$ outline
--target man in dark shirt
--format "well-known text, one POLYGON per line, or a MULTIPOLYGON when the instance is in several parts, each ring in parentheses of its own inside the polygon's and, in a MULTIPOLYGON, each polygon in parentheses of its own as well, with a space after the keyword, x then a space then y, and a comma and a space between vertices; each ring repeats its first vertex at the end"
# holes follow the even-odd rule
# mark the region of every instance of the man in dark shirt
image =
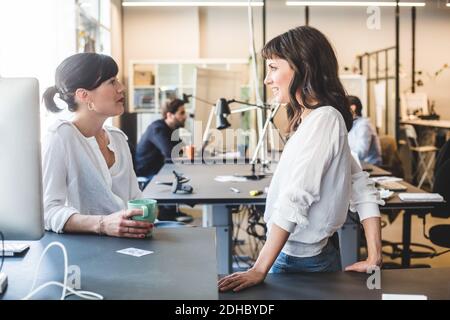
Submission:
MULTIPOLYGON (((150 180, 156 175, 163 166, 165 162, 170 162, 172 158, 172 152, 174 147, 181 143, 179 137, 172 139, 172 135, 174 131, 184 126, 187 116, 183 100, 175 99, 167 103, 163 111, 163 118, 155 121, 148 127, 138 143, 136 150, 136 172, 138 177, 146 177, 150 180)), ((159 211, 158 220, 176 220, 182 222, 190 222, 193 220, 191 216, 178 211, 175 206, 159 206, 159 211)))
POLYGON ((172 135, 175 130, 183 127, 187 117, 184 105, 184 100, 176 99, 167 104, 162 112, 164 118, 153 122, 147 129, 141 138, 136 149, 136 172, 138 176, 143 177, 151 178, 158 173, 166 161, 171 161, 172 156, 171 154, 174 147, 182 141, 179 138, 172 141, 172 135))

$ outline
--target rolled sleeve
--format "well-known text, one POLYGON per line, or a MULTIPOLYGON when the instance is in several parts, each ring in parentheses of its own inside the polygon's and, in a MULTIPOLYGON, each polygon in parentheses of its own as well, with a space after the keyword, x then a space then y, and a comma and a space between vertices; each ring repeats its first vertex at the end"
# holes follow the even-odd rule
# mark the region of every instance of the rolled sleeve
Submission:
POLYGON ((78 213, 75 208, 67 207, 55 206, 55 207, 48 209, 45 216, 45 230, 52 231, 58 233, 64 233, 64 227, 66 223, 72 215, 78 213))
POLYGON ((284 206, 284 211, 282 212, 278 210, 275 213, 272 219, 272 222, 281 228, 290 233, 294 232, 296 226, 303 228, 307 227, 309 223, 307 216, 308 211, 308 207, 299 208, 301 207, 296 207, 291 202, 289 206, 284 206))
POLYGON ((370 179, 368 173, 362 171, 352 158, 352 192, 350 202, 350 210, 353 212, 358 212, 361 221, 373 217, 380 217, 379 205, 384 205, 385 203, 380 197, 379 193, 374 185, 374 181, 370 179))

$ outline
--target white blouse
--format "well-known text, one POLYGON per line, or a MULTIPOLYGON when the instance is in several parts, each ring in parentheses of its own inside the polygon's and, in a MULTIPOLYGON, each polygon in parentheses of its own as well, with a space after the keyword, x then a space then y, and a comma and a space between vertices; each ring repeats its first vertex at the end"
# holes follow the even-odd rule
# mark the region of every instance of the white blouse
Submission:
POLYGON ((126 208, 128 200, 140 198, 141 194, 133 167, 132 160, 126 136, 121 130, 108 126, 103 126, 109 138, 108 148, 115 154, 115 163, 109 169, 94 136, 87 138, 69 121, 59 120, 50 127, 45 138, 43 148, 43 162, 44 217, 46 230, 50 230, 61 233, 67 220, 75 213, 90 215, 107 215, 126 208))
POLYGON ((264 219, 268 225, 269 232, 273 223, 291 233, 287 242, 282 251, 289 255, 300 257, 311 257, 319 254, 331 235, 342 227, 346 219, 348 210, 357 211, 361 221, 370 217, 380 217, 378 204, 384 204, 367 173, 362 171, 353 158, 348 144, 346 127, 342 116, 334 107, 324 106, 314 110, 305 118, 287 143, 281 156, 270 185, 267 197, 264 219))

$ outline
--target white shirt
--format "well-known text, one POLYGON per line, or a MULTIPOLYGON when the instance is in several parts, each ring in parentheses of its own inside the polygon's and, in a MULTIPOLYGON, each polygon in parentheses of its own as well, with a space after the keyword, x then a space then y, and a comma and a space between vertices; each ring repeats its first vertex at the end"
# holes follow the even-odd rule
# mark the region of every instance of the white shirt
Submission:
POLYGON ((342 227, 346 219, 349 207, 353 211, 357 210, 361 221, 370 217, 380 217, 378 204, 384 204, 367 173, 362 171, 352 158, 347 139, 347 132, 344 120, 339 112, 334 107, 324 106, 314 110, 304 119, 285 147, 273 176, 268 192, 264 219, 268 225, 269 233, 273 223, 291 233, 287 242, 282 251, 289 255, 300 257, 311 257, 319 254, 331 235, 342 227))
POLYGON ((133 168, 131 156, 126 135, 119 129, 108 126, 103 126, 109 138, 108 148, 115 154, 115 163, 109 169, 101 152, 95 137, 86 138, 70 121, 60 120, 51 126, 44 141, 43 154, 44 217, 46 230, 50 230, 61 233, 67 220, 75 213, 90 215, 107 215, 126 208, 128 200, 140 198, 141 194, 133 168))
POLYGON ((375 129, 367 118, 359 117, 353 121, 353 127, 348 134, 348 140, 350 149, 358 155, 360 161, 367 162, 376 165, 382 165, 381 148, 380 142, 375 129))

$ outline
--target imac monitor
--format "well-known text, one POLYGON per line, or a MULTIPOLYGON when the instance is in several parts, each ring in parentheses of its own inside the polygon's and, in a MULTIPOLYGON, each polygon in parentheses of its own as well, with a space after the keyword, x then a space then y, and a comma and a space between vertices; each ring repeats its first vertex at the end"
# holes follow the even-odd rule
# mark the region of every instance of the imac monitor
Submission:
POLYGON ((31 78, 0 78, 0 207, 0 229, 3 233, 6 240, 36 240, 41 238, 44 232, 43 215, 41 159, 40 139, 39 92, 38 80, 31 78))

